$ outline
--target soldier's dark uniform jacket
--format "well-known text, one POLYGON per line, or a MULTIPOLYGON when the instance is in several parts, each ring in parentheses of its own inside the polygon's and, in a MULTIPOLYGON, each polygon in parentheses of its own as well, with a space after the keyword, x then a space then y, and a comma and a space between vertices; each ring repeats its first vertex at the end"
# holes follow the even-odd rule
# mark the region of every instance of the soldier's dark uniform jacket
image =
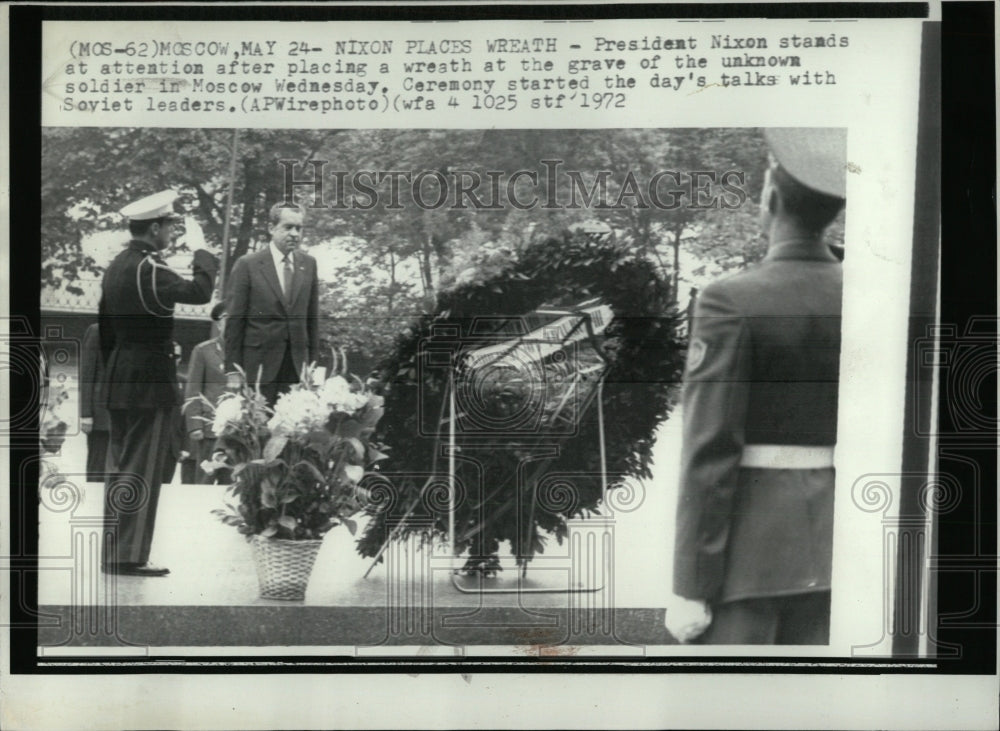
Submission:
POLYGON ((838 259, 826 249, 793 242, 774 247, 756 267, 705 287, 696 304, 683 395, 684 434, 674 571, 674 593, 684 597, 719 602, 829 590, 831 577, 834 474, 832 467, 770 469, 763 465, 745 466, 744 451, 757 445, 832 448, 836 443, 842 284, 842 268, 838 259))
MULTIPOLYGON (((173 308, 176 303, 206 303, 211 296, 216 268, 215 260, 207 251, 194 252, 193 280, 186 280, 165 265, 151 245, 134 239, 112 262, 105 272, 99 314, 99 330, 107 380, 106 403, 111 419, 107 477, 105 483, 105 519, 114 531, 114 539, 106 544, 102 561, 106 571, 148 565, 161 484, 176 456, 176 446, 172 442, 173 431, 182 425, 180 410, 181 397, 173 346, 173 308)), ((155 576, 166 572, 157 569, 155 576)))
POLYGON ((108 383, 106 398, 108 409, 134 409, 166 407, 181 404, 173 346, 173 308, 176 303, 202 304, 210 300, 216 269, 215 260, 206 251, 195 252, 193 280, 186 280, 165 265, 150 245, 134 240, 110 264, 103 278, 103 294, 99 311, 99 330, 108 383))

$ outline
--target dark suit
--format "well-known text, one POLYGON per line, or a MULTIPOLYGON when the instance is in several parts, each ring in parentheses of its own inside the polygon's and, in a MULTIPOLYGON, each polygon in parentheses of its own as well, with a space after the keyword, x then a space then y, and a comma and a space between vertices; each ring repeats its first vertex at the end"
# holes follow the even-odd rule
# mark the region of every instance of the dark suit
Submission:
POLYGON ((214 338, 197 345, 192 352, 185 391, 185 409, 186 431, 188 435, 197 430, 203 431, 204 437, 200 440, 189 439, 192 454, 196 467, 196 482, 204 484, 212 484, 214 480, 201 469, 200 464, 211 455, 216 436, 213 432, 211 421, 205 422, 205 418, 211 419, 212 413, 206 404, 198 397, 203 396, 214 405, 225 391, 227 382, 222 345, 219 338, 214 338))
POLYGON ((302 368, 316 358, 318 350, 318 309, 319 287, 315 258, 300 251, 294 251, 292 287, 285 298, 269 245, 260 251, 242 257, 235 263, 230 277, 226 299, 225 358, 227 371, 232 371, 237 364, 243 368, 249 381, 255 383, 259 376, 262 391, 270 403, 274 402, 279 391, 298 381, 302 368))
POLYGON ((711 602, 715 617, 704 641, 732 643, 807 643, 828 641, 818 627, 828 627, 832 550, 834 471, 832 466, 797 468, 745 466, 744 448, 813 447, 827 454, 836 442, 842 283, 842 265, 829 251, 794 242, 771 250, 757 267, 705 287, 696 304, 683 399, 684 428, 673 589, 679 596, 711 602))
MULTIPOLYGON (((179 464, 181 468, 181 484, 195 484, 195 466, 192 457, 182 409, 178 408, 173 415, 169 438, 169 446, 165 461, 162 481, 164 485, 172 483, 179 464), (182 456, 186 452, 188 456, 182 456)), ((185 391, 185 379, 183 374, 178 373, 178 391, 182 397, 185 391)))
POLYGON ((105 464, 107 456, 110 430, 110 414, 104 405, 106 398, 105 368, 101 358, 99 328, 96 323, 89 326, 85 332, 81 346, 79 373, 79 408, 81 418, 89 418, 93 420, 92 428, 87 437, 87 446, 86 479, 90 482, 103 482, 105 477, 105 464))
POLYGON ((99 313, 99 331, 107 381, 106 403, 111 419, 109 458, 109 473, 106 481, 105 516, 114 537, 104 554, 104 564, 143 564, 148 561, 160 488, 173 447, 171 431, 179 421, 180 396, 173 343, 173 307, 175 303, 206 303, 211 296, 216 270, 214 258, 205 251, 195 252, 193 281, 186 280, 162 264, 158 254, 146 243, 134 240, 110 264, 104 275, 99 313))

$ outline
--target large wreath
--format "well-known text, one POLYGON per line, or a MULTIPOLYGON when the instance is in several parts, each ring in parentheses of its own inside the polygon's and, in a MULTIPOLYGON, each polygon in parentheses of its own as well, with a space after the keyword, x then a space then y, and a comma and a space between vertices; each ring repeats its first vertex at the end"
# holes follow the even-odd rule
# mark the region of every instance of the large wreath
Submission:
MULTIPOLYGON (((448 445, 449 383, 454 383, 459 397, 463 375, 460 358, 436 357, 438 350, 468 352, 505 337, 516 337, 524 316, 543 308, 572 308, 589 299, 609 306, 615 315, 596 344, 605 357, 595 357, 593 337, 579 341, 579 357, 604 361, 603 414, 608 489, 619 487, 629 477, 648 478, 655 430, 674 405, 682 371, 685 343, 679 329, 680 317, 671 301, 669 287, 648 260, 608 241, 570 233, 530 246, 498 275, 484 282, 458 286, 440 295, 435 314, 423 316, 398 338, 394 352, 381 367, 387 402, 377 437, 392 447, 382 486, 370 486, 385 498, 357 545, 362 556, 378 557, 388 541, 418 533, 426 540, 443 540, 454 526, 456 554, 468 553, 465 570, 491 573, 499 570, 499 543, 508 540, 521 566, 543 550, 547 532, 561 542, 567 532, 566 520, 596 512, 602 493, 598 409, 583 401, 573 429, 555 434, 518 427, 490 434, 460 432, 456 439, 458 458, 453 463, 457 504, 452 512, 448 490, 448 445)), ((540 375, 546 386, 518 372, 499 369, 480 377, 477 390, 494 416, 521 410, 536 397, 542 410, 552 395, 551 380, 560 377, 551 367, 540 375)))

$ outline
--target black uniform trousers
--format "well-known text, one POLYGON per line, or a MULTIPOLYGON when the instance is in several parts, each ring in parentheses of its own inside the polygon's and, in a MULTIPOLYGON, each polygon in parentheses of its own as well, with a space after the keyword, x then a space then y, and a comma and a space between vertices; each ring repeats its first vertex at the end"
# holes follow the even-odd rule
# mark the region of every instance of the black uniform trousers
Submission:
POLYGON ((182 459, 181 454, 186 448, 187 436, 185 430, 185 422, 180 408, 173 411, 172 422, 168 431, 169 449, 165 457, 162 479, 162 484, 172 484, 179 463, 181 468, 181 482, 185 484, 192 484, 194 480, 194 465, 190 457, 182 459))
POLYGON ((111 427, 108 455, 108 473, 105 485, 105 521, 110 536, 105 547, 103 566, 129 564, 139 565, 148 563, 161 485, 170 457, 170 431, 176 420, 177 404, 158 408, 110 409, 111 427))
POLYGON ((88 482, 104 482, 106 477, 105 470, 110 435, 108 431, 100 430, 93 430, 87 436, 87 445, 86 478, 88 482))

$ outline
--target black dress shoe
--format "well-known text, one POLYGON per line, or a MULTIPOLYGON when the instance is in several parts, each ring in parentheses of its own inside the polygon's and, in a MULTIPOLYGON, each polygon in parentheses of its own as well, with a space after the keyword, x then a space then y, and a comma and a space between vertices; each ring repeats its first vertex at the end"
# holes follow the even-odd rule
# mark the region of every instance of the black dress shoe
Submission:
POLYGON ((169 569, 147 563, 145 564, 117 564, 105 566, 102 570, 106 573, 121 575, 149 577, 155 577, 164 576, 170 573, 169 569))

